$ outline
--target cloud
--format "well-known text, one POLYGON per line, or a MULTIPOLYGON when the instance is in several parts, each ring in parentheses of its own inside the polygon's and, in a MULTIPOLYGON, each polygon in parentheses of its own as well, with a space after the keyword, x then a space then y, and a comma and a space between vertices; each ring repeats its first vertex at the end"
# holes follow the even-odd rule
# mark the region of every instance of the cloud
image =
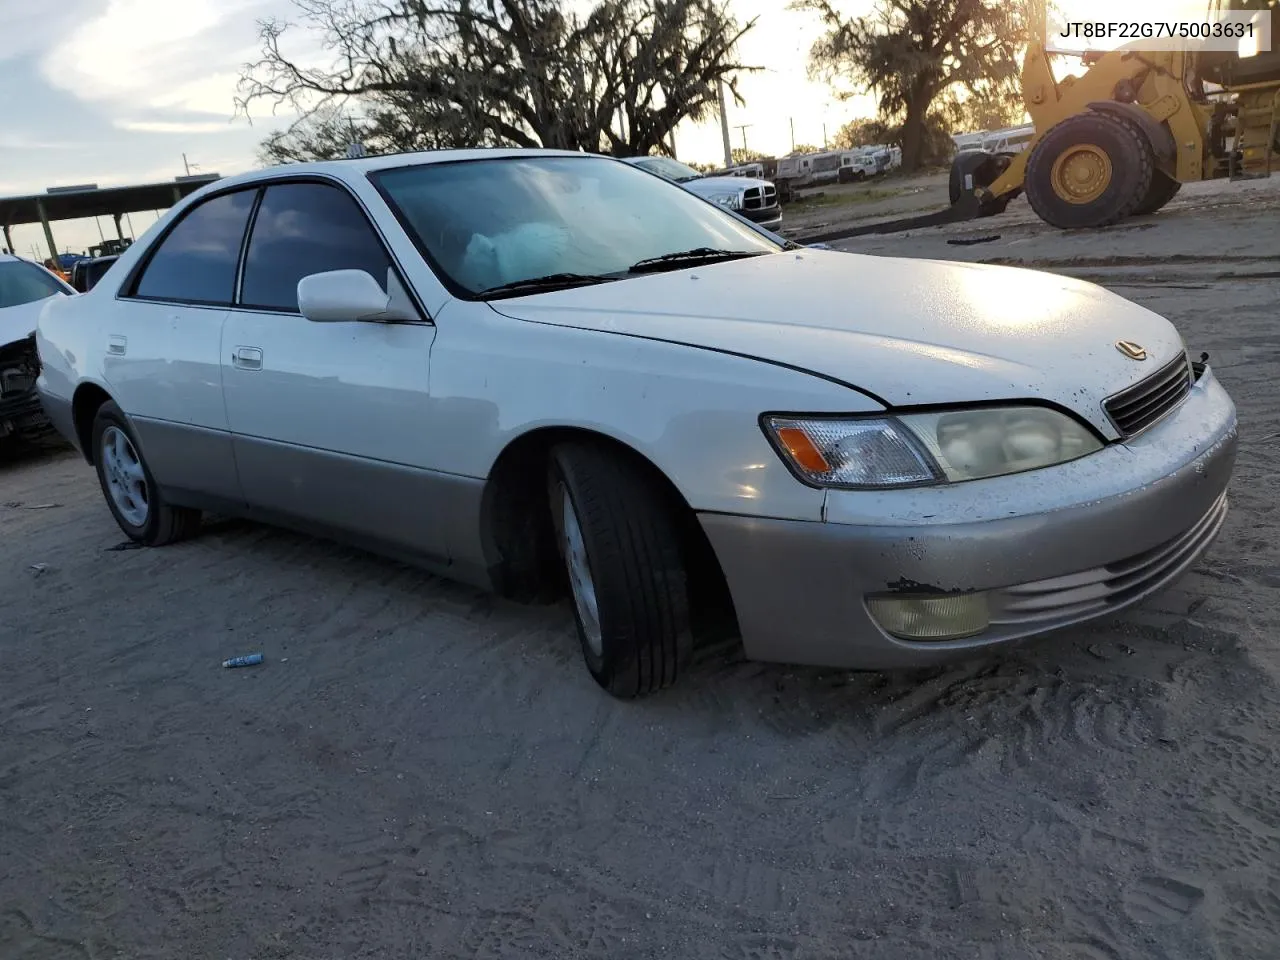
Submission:
POLYGON ((57 39, 42 60, 41 71, 47 81, 83 100, 99 103, 105 108, 165 107, 231 115, 240 65, 256 50, 257 18, 289 10, 287 0, 186 0, 178 6, 167 0, 110 0, 95 15, 85 17, 71 30, 57 39))
POLYGON ((192 122, 170 121, 119 120, 114 123, 119 129, 131 132, 144 133, 179 134, 186 133, 190 134, 213 133, 225 132, 228 127, 228 122, 192 122))
POLYGON ((4 27, 4 42, 0 47, 0 62, 19 59, 43 52, 93 8, 92 0, 66 0, 54 8, 32 0, 0 0, 0 22, 4 27))
POLYGON ((9 151, 56 150, 85 150, 89 145, 85 143, 34 136, 18 131, 0 132, 0 150, 9 151))

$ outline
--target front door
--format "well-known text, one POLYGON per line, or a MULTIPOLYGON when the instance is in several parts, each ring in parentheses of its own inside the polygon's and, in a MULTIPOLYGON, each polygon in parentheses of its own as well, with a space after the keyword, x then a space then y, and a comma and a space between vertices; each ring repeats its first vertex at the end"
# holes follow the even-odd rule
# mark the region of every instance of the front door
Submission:
POLYGON ((238 304, 229 312, 222 335, 223 393, 244 495, 250 507, 268 516, 305 521, 306 525, 435 558, 445 557, 441 526, 435 521, 427 426, 430 351, 436 328, 429 322, 311 322, 298 313, 297 284, 305 275, 337 269, 363 269, 387 286, 392 264, 363 210, 343 187, 328 183, 296 182, 268 186, 252 224, 238 304))

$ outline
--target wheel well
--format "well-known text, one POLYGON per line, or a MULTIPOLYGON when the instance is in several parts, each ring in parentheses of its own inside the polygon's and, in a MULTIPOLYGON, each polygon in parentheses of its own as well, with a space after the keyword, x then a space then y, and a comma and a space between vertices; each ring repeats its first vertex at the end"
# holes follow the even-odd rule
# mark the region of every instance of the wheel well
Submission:
POLYGON ((728 631, 736 636, 737 628, 732 602, 719 561, 692 508, 668 477, 646 457, 621 441, 587 429, 554 427, 535 430, 514 440, 501 454, 490 473, 482 501, 481 524, 495 589, 502 596, 522 602, 551 602, 565 595, 566 585, 555 542, 548 489, 551 450, 560 443, 571 440, 591 442, 603 446, 650 478, 670 505, 679 522, 690 583, 690 598, 695 631, 703 637, 728 631))
POLYGON ((88 383, 79 386, 73 396, 72 409, 74 426, 82 454, 89 464, 93 464, 92 438, 91 434, 94 417, 101 405, 111 399, 108 393, 96 384, 88 383))

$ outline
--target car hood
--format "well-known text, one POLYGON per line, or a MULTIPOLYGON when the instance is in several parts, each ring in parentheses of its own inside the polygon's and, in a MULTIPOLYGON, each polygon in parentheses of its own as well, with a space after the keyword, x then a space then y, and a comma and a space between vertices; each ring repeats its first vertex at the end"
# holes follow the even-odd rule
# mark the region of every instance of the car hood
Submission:
POLYGON ((40 313, 47 298, 36 301, 0 309, 0 347, 28 337, 35 331, 40 313))
POLYGON ((1020 268, 873 256, 805 249, 492 303, 495 310, 518 319, 670 341, 786 364, 851 385, 892 407, 1004 400, 1043 400, 1073 409, 1110 437, 1115 435, 1101 407, 1102 399, 1144 378, 1185 351, 1181 336, 1169 321, 1092 283, 1020 268), (1145 361, 1132 361, 1115 346, 1121 340, 1138 343, 1148 352, 1145 361))
POLYGON ((709 196, 735 195, 749 188, 769 186, 769 181, 753 178, 725 176, 709 176, 686 182, 682 186, 700 195, 709 196))

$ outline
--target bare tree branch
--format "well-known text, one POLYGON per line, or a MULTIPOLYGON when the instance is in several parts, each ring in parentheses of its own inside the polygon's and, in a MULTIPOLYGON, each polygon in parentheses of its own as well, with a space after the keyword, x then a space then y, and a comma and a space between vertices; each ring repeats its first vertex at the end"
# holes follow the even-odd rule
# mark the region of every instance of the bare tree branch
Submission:
POLYGON ((259 103, 300 111, 304 120, 264 143, 264 156, 284 160, 335 149, 332 140, 343 131, 334 114, 361 116, 359 131, 372 151, 506 145, 639 154, 668 150, 671 133, 682 120, 703 120, 716 106, 721 82, 741 104, 735 76, 756 69, 738 62, 735 48, 755 21, 740 25, 727 11, 727 0, 599 0, 583 18, 565 10, 564 0, 294 0, 298 23, 320 38, 323 66, 312 65, 286 55, 284 39, 291 25, 272 20, 260 22, 261 58, 244 66, 237 106, 245 115, 259 103))

